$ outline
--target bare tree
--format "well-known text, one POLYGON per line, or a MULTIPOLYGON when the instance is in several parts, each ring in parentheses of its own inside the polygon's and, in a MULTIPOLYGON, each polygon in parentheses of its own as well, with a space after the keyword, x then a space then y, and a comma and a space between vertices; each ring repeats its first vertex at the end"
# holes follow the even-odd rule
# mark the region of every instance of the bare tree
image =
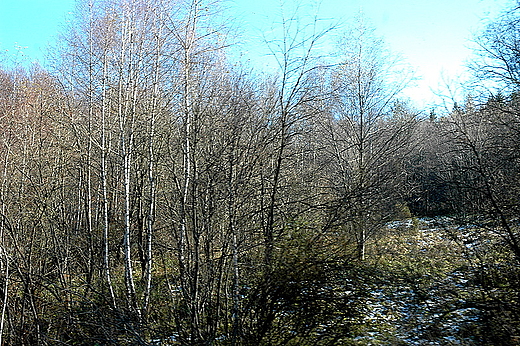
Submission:
POLYGON ((520 79, 520 69, 519 60, 520 52, 519 48, 520 38, 518 35, 518 31, 520 24, 520 8, 517 4, 505 11, 497 18, 491 21, 483 32, 476 37, 475 58, 470 64, 471 69, 475 75, 477 85, 484 88, 484 94, 494 93, 500 90, 509 92, 518 90, 520 79))
POLYGON ((358 259, 365 259, 365 243, 389 216, 383 210, 393 203, 388 197, 384 197, 390 186, 399 184, 400 168, 398 163, 410 142, 410 133, 414 124, 414 115, 407 111, 392 109, 396 104, 398 95, 410 80, 410 76, 397 71, 399 60, 387 51, 383 42, 367 24, 363 18, 358 18, 354 27, 343 36, 339 44, 338 64, 331 74, 331 85, 334 98, 330 113, 322 124, 328 141, 327 150, 333 166, 328 172, 332 176, 331 186, 338 198, 333 215, 345 221, 340 221, 356 239, 358 259))

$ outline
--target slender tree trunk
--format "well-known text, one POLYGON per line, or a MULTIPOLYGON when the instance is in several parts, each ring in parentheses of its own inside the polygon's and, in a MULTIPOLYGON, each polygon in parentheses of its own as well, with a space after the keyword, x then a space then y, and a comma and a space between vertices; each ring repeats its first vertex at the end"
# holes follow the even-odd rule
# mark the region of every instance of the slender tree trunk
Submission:
POLYGON ((103 57, 103 72, 102 99, 101 122, 101 169, 102 187, 103 209, 103 252, 104 274, 110 295, 110 299, 113 309, 117 308, 111 275, 110 266, 110 252, 109 245, 110 241, 109 234, 110 227, 109 220, 109 204, 108 197, 107 174, 107 158, 109 151, 109 142, 107 139, 106 129, 107 113, 110 108, 106 94, 107 90, 108 66, 106 52, 103 57))
POLYGON ((9 150, 7 147, 7 141, 5 141, 5 150, 3 163, 2 186, 0 191, 1 209, 0 232, 1 250, 1 254, 5 259, 5 283, 3 292, 2 307, 0 319, 0 346, 2 346, 5 326, 5 317, 7 309, 8 299, 9 295, 8 294, 10 275, 9 268, 9 255, 5 247, 6 242, 5 233, 7 225, 6 212, 7 207, 5 203, 7 196, 8 167, 9 163, 9 150))
POLYGON ((162 25, 163 19, 162 12, 155 14, 156 23, 154 28, 157 28, 156 39, 156 48, 154 66, 154 73, 152 103, 150 118, 149 138, 148 147, 149 160, 148 165, 149 197, 150 200, 147 218, 147 225, 145 258, 146 260, 145 267, 145 271, 143 275, 145 285, 143 301, 143 315, 146 315, 148 310, 151 290, 153 259, 152 245, 154 222, 155 222, 156 196, 155 154, 154 146, 156 121, 158 111, 159 91, 159 83, 161 67, 160 64, 160 58, 162 47, 162 25))
MULTIPOLYGON (((133 274, 133 266, 131 256, 131 174, 133 135, 132 123, 134 114, 129 114, 133 111, 130 104, 131 99, 129 94, 135 90, 127 90, 127 88, 135 88, 132 79, 133 75, 131 59, 133 55, 128 52, 132 43, 132 26, 130 18, 124 17, 122 21, 122 29, 123 35, 120 50, 120 70, 118 90, 118 109, 120 132, 120 138, 121 154, 123 162, 123 183, 124 205, 124 223, 123 246, 125 273, 125 278, 126 294, 129 307, 137 314, 136 303, 135 285, 133 274), (126 72, 128 80, 124 83, 126 72), (128 65, 129 71, 123 70, 128 65)), ((124 16, 130 15, 126 9, 124 16)))
MULTIPOLYGON (((9 265, 10 267, 9 255, 3 245, 1 248, 1 255, 5 262, 2 263, 5 269, 3 270, 5 279, 3 290, 2 308, 1 312, 0 321, 0 345, 3 345, 3 340, 5 325, 5 319, 7 308, 9 293, 9 284, 10 276, 9 265)), ((4 238, 2 233, 2 242, 4 238)), ((5 226, 1 225, 2 229, 5 226)), ((4 222, 2 220, 2 225, 4 222)), ((2 232, 3 234, 3 229, 2 232)))
POLYGON ((183 47, 184 52, 183 61, 183 82, 184 134, 183 160, 184 172, 184 176, 181 207, 180 254, 181 260, 181 270, 184 269, 182 277, 182 283, 188 294, 185 296, 186 302, 189 307, 191 340, 194 341, 199 339, 198 322, 198 248, 198 244, 195 215, 194 197, 196 199, 194 192, 196 188, 191 178, 195 176, 194 169, 194 147, 195 143, 193 139, 194 131, 193 86, 192 66, 193 52, 195 45, 197 27, 198 11, 198 1, 194 0, 190 6, 190 12, 188 16, 188 22, 185 28, 183 47), (189 237, 188 224, 189 220, 188 209, 188 203, 191 203, 191 237, 189 237), (186 257, 188 249, 190 253, 189 259, 186 257), (187 245, 191 242, 193 249, 187 245), (191 263, 187 263, 188 259, 191 263))

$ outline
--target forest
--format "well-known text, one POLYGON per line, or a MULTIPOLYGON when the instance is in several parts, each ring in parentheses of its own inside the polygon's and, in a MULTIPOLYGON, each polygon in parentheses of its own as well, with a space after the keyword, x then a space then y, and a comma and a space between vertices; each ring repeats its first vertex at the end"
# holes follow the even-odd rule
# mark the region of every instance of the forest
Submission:
POLYGON ((267 74, 238 61, 233 51, 236 37, 218 3, 202 0, 82 0, 51 53, 53 68, 0 66, 0 345, 495 345, 520 345, 520 32, 520 6, 508 9, 475 38, 478 49, 469 67, 479 83, 467 88, 465 97, 444 110, 418 110, 401 96, 412 77, 362 17, 345 27, 320 28, 320 19, 289 14, 280 21, 279 36, 266 42, 279 69, 267 74), (338 41, 325 55, 322 42, 333 35, 338 41))

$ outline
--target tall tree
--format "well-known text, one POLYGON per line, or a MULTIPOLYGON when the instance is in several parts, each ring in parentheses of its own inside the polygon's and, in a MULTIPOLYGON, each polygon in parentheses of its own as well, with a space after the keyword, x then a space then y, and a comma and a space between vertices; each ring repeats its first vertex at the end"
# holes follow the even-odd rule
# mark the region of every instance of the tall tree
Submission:
POLYGON ((341 39, 338 48, 339 52, 338 63, 331 73, 331 91, 334 96, 331 113, 326 115, 323 124, 327 146, 327 153, 333 166, 328 172, 331 178, 331 188, 338 198, 332 214, 354 236, 357 243, 357 257, 364 260, 366 242, 389 217, 388 206, 399 201, 392 186, 399 186, 402 173, 399 162, 403 157, 410 142, 410 133, 414 124, 414 114, 396 103, 399 94, 410 80, 410 75, 397 72, 399 59, 388 52, 382 39, 376 36, 373 29, 366 22, 364 18, 359 17, 356 23, 341 39))
POLYGON ((484 87, 487 93, 507 89, 511 91, 517 90, 520 82, 520 65, 519 61, 520 53, 519 46, 520 42, 520 38, 518 33, 520 28, 520 7, 516 3, 513 7, 505 11, 497 18, 491 21, 483 32, 475 38, 476 48, 475 47, 476 58, 469 64, 477 78, 477 83, 484 87), (491 90, 487 88, 491 86, 491 90))

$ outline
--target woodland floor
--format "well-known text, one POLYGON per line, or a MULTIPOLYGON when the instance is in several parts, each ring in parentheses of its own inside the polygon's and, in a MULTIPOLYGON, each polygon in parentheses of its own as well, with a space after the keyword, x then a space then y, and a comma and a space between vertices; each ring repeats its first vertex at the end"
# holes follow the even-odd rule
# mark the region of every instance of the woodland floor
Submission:
MULTIPOLYGON (((480 345, 487 344, 486 339, 494 305, 499 306, 502 298, 511 296, 510 287, 487 281, 481 278, 501 270, 500 266, 508 266, 501 256, 493 251, 493 241, 485 237, 484 232, 479 232, 476 226, 456 227, 451 225, 450 220, 446 218, 427 219, 425 218, 395 222, 388 225, 389 235, 384 237, 371 248, 373 259, 371 264, 380 269, 380 279, 370 292, 365 304, 364 321, 360 326, 360 334, 354 338, 354 344, 363 345, 480 345)), ((515 345, 517 340, 497 340, 496 345, 515 345)), ((504 328, 503 335, 508 334, 509 322, 495 327, 504 328)))

